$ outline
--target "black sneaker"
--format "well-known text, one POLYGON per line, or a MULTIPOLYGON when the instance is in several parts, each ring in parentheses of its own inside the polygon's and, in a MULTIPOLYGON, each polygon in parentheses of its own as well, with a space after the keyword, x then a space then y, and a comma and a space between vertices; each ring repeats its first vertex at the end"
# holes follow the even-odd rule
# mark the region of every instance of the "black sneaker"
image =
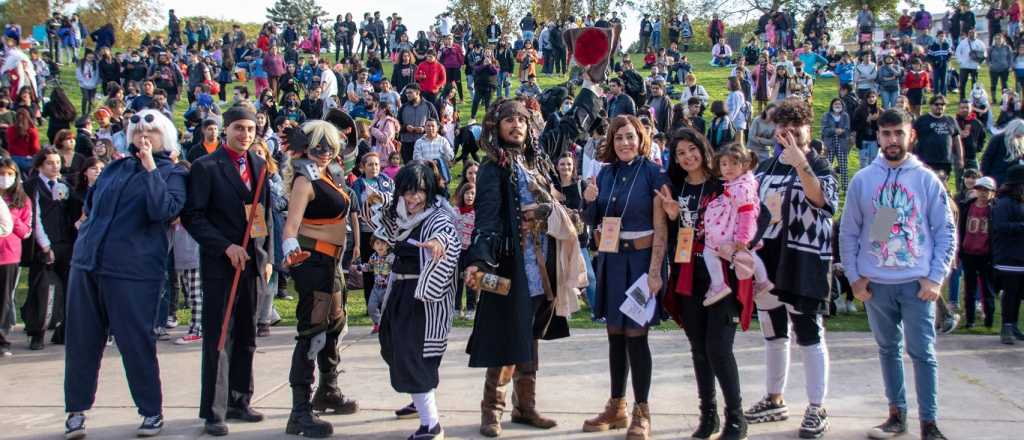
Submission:
POLYGON ((889 418, 882 424, 875 427, 868 431, 867 436, 872 439, 879 440, 889 439, 898 436, 906 434, 907 430, 907 414, 905 410, 901 410, 894 408, 890 408, 889 418))
POLYGON ((814 439, 821 438, 828 429, 829 425, 827 412, 823 407, 815 405, 809 405, 806 410, 799 431, 799 437, 806 439, 814 439))
POLYGON ((781 421, 788 419, 788 407, 784 403, 775 403, 770 397, 766 395, 752 407, 745 411, 744 415, 748 422, 752 424, 759 423, 781 421))
POLYGON ((1015 345, 1015 338, 1013 332, 1014 325, 1010 324, 1004 324, 1000 334, 1000 339, 1003 344, 1010 345, 1015 345))
POLYGON ((65 440, 86 438, 85 415, 81 412, 73 412, 68 415, 65 425, 65 440))
POLYGON ((445 434, 443 429, 439 423, 432 428, 428 429, 428 427, 424 425, 420 425, 419 429, 412 435, 408 437, 408 440, 437 440, 445 438, 445 434))
POLYGON ((39 335, 35 335, 30 337, 30 344, 29 346, 30 350, 42 350, 44 347, 43 336, 39 335))
POLYGON ((922 422, 921 429, 921 440, 949 440, 941 432, 937 427, 936 422, 922 422))
POLYGON ((418 415, 418 411, 413 403, 411 403, 406 406, 394 411, 396 418, 401 419, 405 419, 416 418, 418 415))
POLYGON ((143 418, 143 422, 137 429, 137 437, 149 437, 158 435, 162 430, 164 423, 162 415, 158 415, 154 416, 148 416, 143 418))

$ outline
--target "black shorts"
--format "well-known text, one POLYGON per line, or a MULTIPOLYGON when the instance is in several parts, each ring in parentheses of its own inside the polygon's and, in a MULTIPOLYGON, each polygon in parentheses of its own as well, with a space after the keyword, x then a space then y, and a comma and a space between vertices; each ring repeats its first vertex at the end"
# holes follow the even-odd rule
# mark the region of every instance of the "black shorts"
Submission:
POLYGON ((795 334, 798 345, 803 346, 810 346, 822 342, 824 335, 823 316, 819 314, 804 314, 794 311, 789 307, 783 305, 773 309, 767 310, 758 309, 758 317, 763 335, 766 340, 789 339, 790 326, 795 334))
POLYGON ((446 83, 457 82, 461 82, 462 78, 462 70, 459 68, 446 68, 446 83))
POLYGON ((908 89, 906 95, 908 99, 910 105, 916 107, 922 105, 923 99, 923 89, 908 89))

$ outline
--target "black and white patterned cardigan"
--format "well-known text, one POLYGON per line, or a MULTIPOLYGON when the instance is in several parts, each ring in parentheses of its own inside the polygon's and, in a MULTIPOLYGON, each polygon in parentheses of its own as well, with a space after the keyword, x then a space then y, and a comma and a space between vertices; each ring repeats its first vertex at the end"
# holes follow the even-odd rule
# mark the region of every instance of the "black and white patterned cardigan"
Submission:
MULTIPOLYGON (((424 243, 436 239, 444 246, 445 256, 435 261, 425 248, 420 250, 420 272, 414 296, 423 303, 426 319, 426 327, 424 331, 424 357, 441 357, 447 349, 447 338, 453 323, 454 298, 461 245, 461 241, 455 227, 455 220, 450 208, 436 203, 434 212, 423 220, 419 237, 410 237, 424 243)), ((386 240, 391 246, 395 246, 395 239, 401 232, 394 217, 388 215, 381 215, 381 227, 376 232, 377 236, 386 240)), ((394 280, 393 275, 389 282, 384 304, 387 305, 387 296, 390 295, 394 280)))

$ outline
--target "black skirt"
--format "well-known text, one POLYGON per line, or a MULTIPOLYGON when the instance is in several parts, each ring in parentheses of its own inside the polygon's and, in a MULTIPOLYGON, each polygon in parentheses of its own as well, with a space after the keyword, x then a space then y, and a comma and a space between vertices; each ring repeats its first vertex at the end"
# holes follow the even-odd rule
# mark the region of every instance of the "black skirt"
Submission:
POLYGON ((923 101, 923 89, 908 89, 906 93, 907 98, 910 105, 915 106, 920 106, 923 101))
POLYGON ((396 280, 391 285, 381 319, 379 333, 382 357, 389 366, 391 385, 395 391, 403 393, 424 393, 437 388, 439 381, 438 371, 441 360, 440 356, 427 358, 423 357, 426 322, 426 314, 424 303, 414 297, 418 279, 396 280))

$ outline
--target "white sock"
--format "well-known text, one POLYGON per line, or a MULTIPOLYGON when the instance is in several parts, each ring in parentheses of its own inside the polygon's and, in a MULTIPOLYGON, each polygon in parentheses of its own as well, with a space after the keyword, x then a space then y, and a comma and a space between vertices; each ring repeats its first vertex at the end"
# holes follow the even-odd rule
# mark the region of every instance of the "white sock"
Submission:
POLYGON ((821 343, 802 347, 804 368, 805 372, 806 391, 809 403, 817 405, 823 405, 827 392, 829 369, 829 359, 827 346, 823 338, 821 343))
POLYGON ((439 421, 439 416, 435 399, 435 391, 432 390, 426 393, 417 393, 411 395, 415 406, 418 412, 420 420, 420 424, 430 429, 437 425, 439 421))
POLYGON ((786 386, 790 361, 789 338, 779 338, 766 341, 765 353, 766 373, 766 390, 768 394, 783 394, 786 386))

